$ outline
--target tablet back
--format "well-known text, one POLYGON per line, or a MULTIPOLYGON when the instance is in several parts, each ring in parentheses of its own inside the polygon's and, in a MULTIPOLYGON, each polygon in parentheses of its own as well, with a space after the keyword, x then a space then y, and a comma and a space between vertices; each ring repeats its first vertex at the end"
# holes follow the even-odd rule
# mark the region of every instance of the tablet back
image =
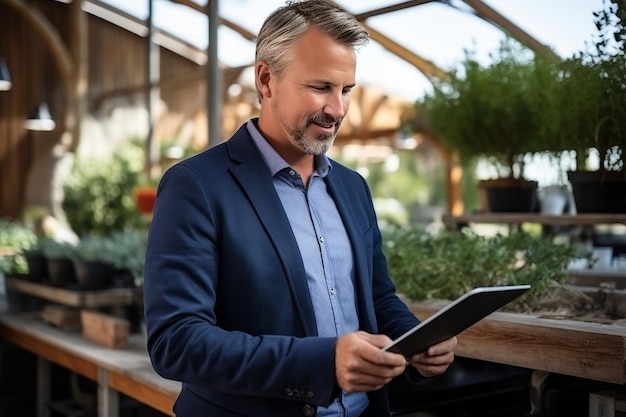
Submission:
POLYGON ((483 318, 507 304, 526 292, 530 289, 530 285, 478 287, 469 291, 398 338, 390 345, 383 349, 402 354, 407 357, 426 350, 431 346, 457 335, 483 318))

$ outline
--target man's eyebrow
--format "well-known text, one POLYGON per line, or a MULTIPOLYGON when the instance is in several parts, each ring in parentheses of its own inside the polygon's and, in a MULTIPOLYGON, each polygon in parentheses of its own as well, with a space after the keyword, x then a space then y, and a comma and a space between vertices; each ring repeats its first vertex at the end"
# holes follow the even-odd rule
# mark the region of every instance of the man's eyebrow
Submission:
MULTIPOLYGON (((327 80, 323 80, 322 79, 318 80, 311 80, 306 83, 309 84, 320 84, 334 86, 338 86, 339 84, 340 83, 335 83, 327 80)), ((356 83, 352 83, 344 86, 344 88, 354 88, 356 85, 356 83)))

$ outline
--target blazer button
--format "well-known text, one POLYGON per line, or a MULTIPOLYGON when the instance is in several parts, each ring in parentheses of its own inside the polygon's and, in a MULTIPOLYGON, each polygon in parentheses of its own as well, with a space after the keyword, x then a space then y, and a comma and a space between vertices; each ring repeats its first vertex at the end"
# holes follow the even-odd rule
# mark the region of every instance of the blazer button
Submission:
POLYGON ((285 389, 285 391, 286 395, 290 397, 293 396, 293 391, 290 389, 289 388, 285 389))
POLYGON ((312 406, 308 404, 303 407, 303 413, 305 417, 313 417, 315 414, 315 408, 312 406))
POLYGON ((314 397, 314 393, 311 391, 307 391, 305 395, 305 397, 310 399, 314 397))

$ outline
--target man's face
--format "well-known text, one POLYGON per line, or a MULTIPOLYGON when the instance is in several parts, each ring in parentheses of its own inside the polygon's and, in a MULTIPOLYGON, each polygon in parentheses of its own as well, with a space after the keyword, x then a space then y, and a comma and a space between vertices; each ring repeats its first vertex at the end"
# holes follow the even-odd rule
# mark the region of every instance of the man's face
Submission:
POLYGON ((289 65, 281 75, 272 74, 269 84, 270 94, 264 104, 270 106, 271 111, 264 114, 269 117, 271 132, 263 132, 269 135, 271 140, 277 140, 284 146, 289 142, 303 153, 317 155, 325 153, 333 143, 342 120, 347 113, 350 101, 350 92, 355 84, 356 56, 353 47, 339 44, 326 35, 316 29, 309 29, 292 47, 289 65))

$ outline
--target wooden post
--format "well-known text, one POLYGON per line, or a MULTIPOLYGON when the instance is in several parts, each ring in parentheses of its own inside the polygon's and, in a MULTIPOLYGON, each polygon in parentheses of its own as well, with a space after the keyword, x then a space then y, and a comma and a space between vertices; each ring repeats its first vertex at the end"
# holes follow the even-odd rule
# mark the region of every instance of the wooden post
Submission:
POLYGON ((119 417, 119 393, 111 388, 109 386, 108 379, 108 370, 99 367, 98 374, 98 417, 119 417))
POLYGON ((219 65, 218 48, 218 31, 220 24, 220 19, 218 7, 219 0, 210 0, 206 3, 209 27, 208 57, 207 64, 207 111, 208 133, 208 146, 211 147, 222 142, 222 103, 223 99, 222 76, 219 65))
POLYGON ((153 0, 148 0, 148 33, 146 37, 147 54, 146 71, 146 106, 148 114, 148 135, 146 143, 146 156, 145 171, 148 178, 154 178, 160 174, 160 156, 159 145, 155 137, 155 127, 157 120, 157 112, 160 96, 160 46, 154 42, 155 26, 154 21, 153 4, 153 0))
POLYGON ((50 411, 48 407, 48 404, 50 400, 50 383, 51 369, 50 362, 38 355, 37 360, 37 417, 50 417, 50 411))

